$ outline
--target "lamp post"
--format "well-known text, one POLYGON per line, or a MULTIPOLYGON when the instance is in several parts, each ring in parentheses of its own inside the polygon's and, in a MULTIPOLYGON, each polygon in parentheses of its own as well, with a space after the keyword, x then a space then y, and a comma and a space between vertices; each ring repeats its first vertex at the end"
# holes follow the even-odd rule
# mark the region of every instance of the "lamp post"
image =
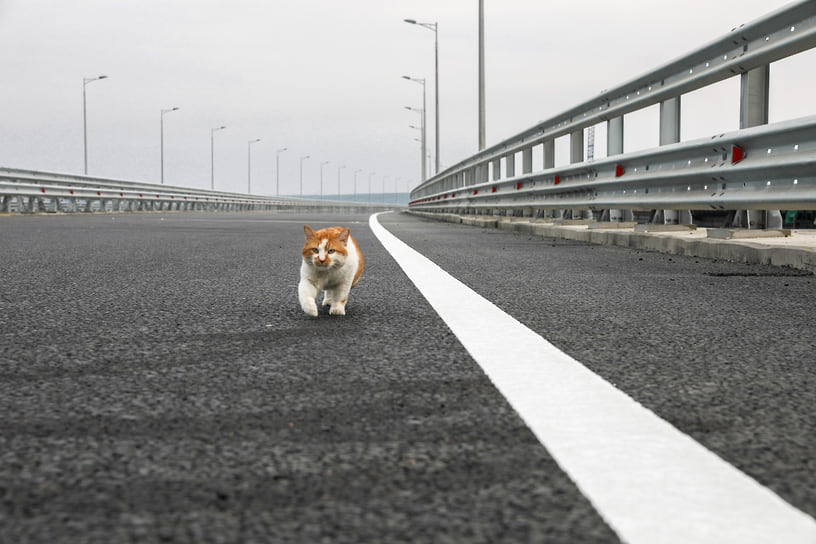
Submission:
POLYGON ((102 75, 92 78, 83 78, 83 129, 84 151, 84 174, 88 175, 87 135, 87 121, 86 88, 88 83, 99 80, 106 79, 107 75, 102 75))
POLYGON ((161 184, 164 184, 164 127, 163 118, 165 114, 171 112, 179 110, 178 106, 168 109, 160 109, 160 158, 161 184))
POLYGON ((421 121, 422 154, 422 181, 427 180, 426 153, 426 141, 427 143, 426 134, 426 80, 423 78, 414 78, 407 76, 402 76, 404 79, 418 83, 422 86, 422 98, 421 121))
POLYGON ((251 194, 251 145, 261 141, 261 139, 255 139, 248 141, 248 187, 247 194, 251 194))
POLYGON ((219 126, 221 127, 211 128, 211 190, 214 190, 214 133, 218 131, 222 130, 226 128, 226 126, 219 126))
POLYGON ((287 148, 281 148, 276 151, 276 196, 280 196, 279 187, 279 161, 280 153, 287 151, 287 148))
POLYGON ((478 105, 479 109, 478 116, 479 134, 478 138, 479 144, 479 151, 483 150, 486 146, 485 131, 486 133, 485 96, 485 58, 484 35, 484 0, 479 0, 478 33, 478 56, 479 60, 478 77, 478 105))
POLYGON ((357 174, 362 171, 362 169, 358 169, 354 171, 354 187, 353 189, 354 199, 356 202, 357 192, 357 174))
POLYGON ((338 167, 338 174, 337 178, 338 184, 338 190, 337 195, 338 193, 338 200, 341 193, 341 170, 345 168, 347 166, 343 165, 338 167))
MULTIPOLYGON (((421 180, 424 182, 427 178, 426 174, 427 170, 426 164, 426 141, 425 118, 425 109, 423 108, 419 109, 406 106, 405 109, 419 113, 421 117, 420 129, 421 133, 421 180)), ((424 101, 424 91, 423 93, 423 103, 424 101)))
POLYGON ((311 156, 307 155, 300 158, 300 193, 301 199, 303 196, 303 164, 304 160, 311 158, 309 157, 311 156))
POLYGON ((435 80, 434 84, 435 94, 435 102, 434 106, 435 118, 435 165, 434 172, 439 174, 440 168, 440 132, 439 109, 439 66, 438 43, 438 23, 424 23, 418 22, 412 19, 405 19, 405 22, 423 27, 434 31, 435 51, 435 80))
POLYGON ((323 166, 330 163, 330 161, 324 161, 320 163, 320 198, 322 201, 324 196, 323 185, 323 166))

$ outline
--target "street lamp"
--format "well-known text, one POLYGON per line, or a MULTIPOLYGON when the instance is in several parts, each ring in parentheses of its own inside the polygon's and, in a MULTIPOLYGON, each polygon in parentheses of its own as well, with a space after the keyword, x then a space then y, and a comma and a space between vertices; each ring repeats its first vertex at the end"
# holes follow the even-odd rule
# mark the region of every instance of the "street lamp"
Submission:
POLYGON ((179 110, 178 106, 168 109, 160 109, 160 148, 161 161, 161 184, 164 184, 164 127, 163 118, 165 114, 171 112, 179 110))
POLYGON ((478 17, 478 57, 479 61, 478 78, 478 99, 479 151, 483 150, 486 146, 486 139, 485 134, 486 130, 485 97, 485 57, 484 34, 484 0, 479 0, 478 17))
POLYGON ((323 190, 323 166, 327 164, 331 161, 324 161, 320 163, 320 199, 323 200, 324 191, 323 190))
POLYGON ((214 133, 218 131, 222 130, 226 128, 226 126, 222 126, 211 129, 211 190, 214 190, 214 133))
POLYGON ((87 175, 88 171, 87 144, 87 117, 86 94, 86 87, 88 83, 99 80, 105 79, 109 76, 101 75, 93 78, 83 78, 83 127, 84 149, 84 174, 87 175))
POLYGON ((424 90, 424 80, 421 80, 423 85, 423 108, 419 109, 406 106, 405 109, 419 113, 421 117, 421 122, 420 126, 421 134, 421 180, 425 181, 427 178, 426 174, 427 170, 426 163, 426 132, 424 100, 425 95, 424 90))
POLYGON ((300 193, 301 199, 303 196, 303 161, 310 158, 310 157, 311 156, 307 155, 300 158, 300 193))
POLYGON ((287 151, 287 148, 281 148, 276 151, 276 196, 280 196, 279 187, 279 161, 280 153, 287 151))
POLYGON ((255 139, 248 141, 248 189, 247 194, 251 194, 251 145, 261 141, 261 139, 255 139))
POLYGON ((358 169, 354 171, 354 201, 356 201, 357 193, 357 175, 358 173, 363 171, 362 169, 358 169))
POLYGON ((435 50, 435 80, 434 84, 435 92, 435 103, 434 105, 435 111, 435 173, 439 173, 440 169, 440 133, 439 110, 439 66, 438 43, 438 23, 421 23, 411 19, 405 19, 405 22, 426 28, 434 32, 435 50))
POLYGON ((338 178, 337 176, 338 184, 338 200, 341 193, 341 170, 345 168, 347 166, 343 165, 338 167, 338 178))

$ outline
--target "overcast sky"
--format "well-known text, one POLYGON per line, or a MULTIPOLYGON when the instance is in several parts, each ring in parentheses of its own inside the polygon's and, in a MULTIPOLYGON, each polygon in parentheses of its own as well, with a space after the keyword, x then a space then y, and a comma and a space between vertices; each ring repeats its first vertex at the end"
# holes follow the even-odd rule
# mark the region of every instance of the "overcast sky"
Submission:
MULTIPOLYGON (((83 172, 82 79, 107 74, 108 78, 87 84, 89 175, 155 182, 160 180, 160 110, 181 108, 165 115, 165 183, 209 188, 211 128, 227 126, 215 134, 215 189, 246 191, 248 141, 260 138, 252 147, 252 192, 274 195, 276 150, 287 147, 280 155, 281 194, 298 194, 302 156, 304 193, 319 193, 321 162, 326 194, 337 194, 338 169, 341 165, 341 192, 350 194, 356 170, 359 192, 367 192, 370 179, 374 190, 404 191, 420 182, 420 148, 418 138, 419 115, 404 106, 421 107, 421 87, 400 76, 427 78, 428 150, 433 152, 433 31, 402 22, 406 18, 439 23, 442 166, 454 164, 477 150, 477 0, 0 0, 0 166, 70 173, 83 172)), ((485 0, 487 144, 494 143, 703 45, 787 3, 779 0, 621 0, 617 1, 485 0)), ((738 128, 738 81, 734 79, 683 100, 683 140, 738 128)), ((810 52, 772 67, 771 121, 812 114, 816 57, 810 52)), ((657 145, 656 110, 626 117, 626 151, 657 145)))

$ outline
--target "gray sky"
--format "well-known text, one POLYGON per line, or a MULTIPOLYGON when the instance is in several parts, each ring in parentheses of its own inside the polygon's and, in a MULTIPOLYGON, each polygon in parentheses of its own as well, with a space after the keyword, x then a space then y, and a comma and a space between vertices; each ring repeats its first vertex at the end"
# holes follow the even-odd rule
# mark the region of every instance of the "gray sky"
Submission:
MULTIPOLYGON (((404 106, 421 107, 421 87, 400 77, 428 78, 428 150, 433 151, 433 31, 403 22, 406 17, 440 24, 441 164, 450 166, 477 150, 477 0, 0 0, 0 119, 0 166, 82 174, 82 77, 109 76, 87 85, 89 175, 158 182, 160 178, 160 109, 181 108, 165 116, 165 176, 167 184, 209 188, 211 127, 228 126, 215 134, 215 188, 246 192, 248 140, 263 139, 252 147, 252 192, 274 195, 276 149, 288 147, 280 156, 281 194, 298 193, 300 157, 311 155, 303 164, 304 192, 314 194, 320 191, 320 163, 329 161, 323 168, 326 194, 336 194, 339 166, 343 193, 351 193, 354 174, 358 169, 358 191, 367 192, 370 178, 375 190, 403 191, 419 183, 419 133, 408 125, 419 125, 419 116, 404 106)), ((775 0, 642 0, 598 1, 486 0, 487 144, 494 143, 681 55, 788 3, 775 0)), ((738 128, 738 81, 734 79, 683 99, 683 140, 738 128)), ((810 52, 772 66, 771 121, 812 114, 816 56, 810 52)), ((658 144, 655 109, 626 117, 626 151, 658 144)), ((602 155, 605 135, 600 131, 597 144, 602 155)))

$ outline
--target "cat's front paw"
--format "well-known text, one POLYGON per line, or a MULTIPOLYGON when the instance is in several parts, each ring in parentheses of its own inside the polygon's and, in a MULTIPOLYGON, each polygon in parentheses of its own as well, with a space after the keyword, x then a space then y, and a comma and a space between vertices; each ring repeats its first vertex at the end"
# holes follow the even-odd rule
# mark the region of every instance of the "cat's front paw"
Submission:
POLYGON ((345 315, 345 310, 344 305, 335 305, 331 307, 330 311, 330 315, 345 315))
POLYGON ((306 300, 302 302, 302 308, 305 313, 310 316, 314 317, 318 317, 318 310, 317 305, 314 299, 309 299, 311 300, 306 300))

